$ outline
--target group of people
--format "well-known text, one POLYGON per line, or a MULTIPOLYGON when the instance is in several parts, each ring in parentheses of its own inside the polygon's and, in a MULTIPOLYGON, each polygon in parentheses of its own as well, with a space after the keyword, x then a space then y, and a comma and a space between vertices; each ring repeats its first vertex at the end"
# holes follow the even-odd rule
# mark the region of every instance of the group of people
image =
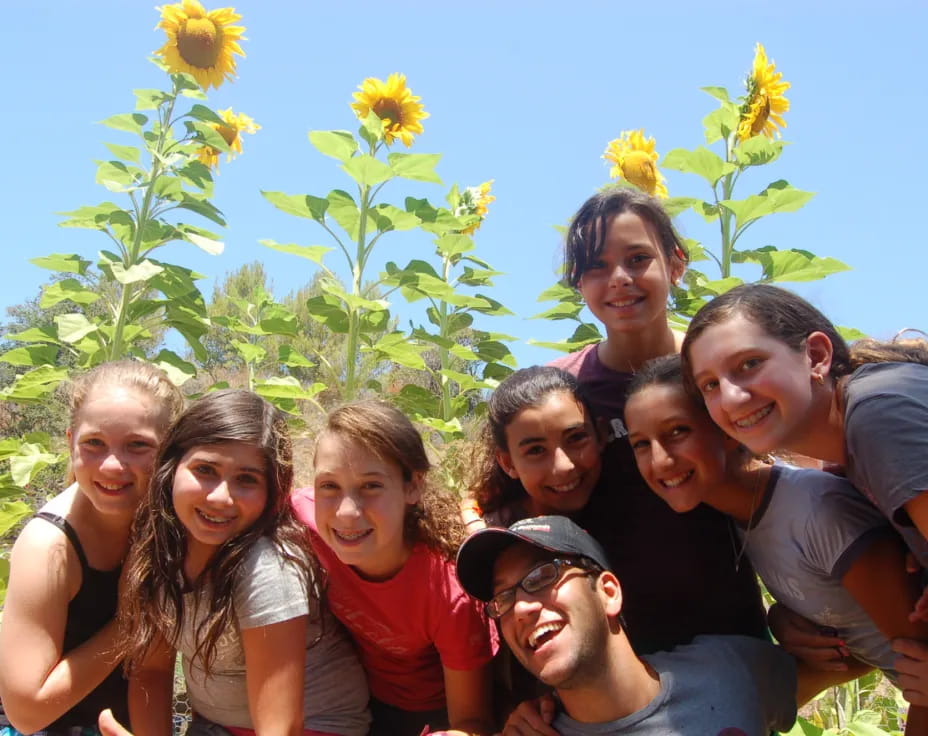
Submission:
POLYGON ((630 188, 591 196, 572 220, 565 243, 565 276, 604 327, 605 339, 550 364, 515 371, 489 396, 486 422, 474 446, 464 502, 429 479, 430 460, 418 430, 397 408, 383 401, 359 401, 333 410, 315 440, 313 486, 294 490, 292 452, 285 417, 250 391, 214 391, 188 405, 160 370, 140 362, 105 363, 75 380, 71 391, 69 485, 28 522, 13 547, 0 638, 0 717, 5 736, 39 732, 83 736, 99 727, 107 734, 170 735, 175 659, 180 652, 195 736, 487 734, 692 734, 761 736, 791 726, 797 706, 827 686, 881 668, 910 701, 907 734, 928 734, 928 597, 922 601, 921 567, 928 567, 928 350, 924 340, 847 345, 826 317, 794 293, 767 285, 740 286, 704 305, 683 336, 667 323, 667 297, 686 269, 687 252, 658 201, 630 188), (757 574, 778 603, 764 612, 757 574))

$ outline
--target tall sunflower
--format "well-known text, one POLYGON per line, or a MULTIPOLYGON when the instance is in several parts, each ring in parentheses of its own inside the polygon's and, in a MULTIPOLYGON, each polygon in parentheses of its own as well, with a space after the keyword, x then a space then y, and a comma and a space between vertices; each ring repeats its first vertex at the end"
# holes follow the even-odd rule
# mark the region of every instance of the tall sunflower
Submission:
POLYGON ((233 79, 236 65, 234 54, 245 56, 238 42, 242 37, 245 27, 232 25, 242 17, 232 8, 222 8, 206 11, 198 0, 183 0, 179 3, 160 7, 161 20, 158 26, 164 30, 169 40, 155 53, 163 57, 171 73, 190 73, 205 91, 211 85, 217 89, 226 79, 233 79))
POLYGON ((778 129, 787 127, 782 114, 788 111, 790 104, 784 93, 791 86, 789 82, 782 81, 782 72, 776 72, 774 63, 768 60, 764 47, 757 42, 752 71, 746 81, 747 93, 744 104, 741 109, 741 118, 737 133, 741 141, 762 133, 768 137, 781 136, 778 129))
MULTIPOLYGON (((223 119, 224 124, 214 123, 210 124, 224 139, 231 149, 227 157, 227 161, 232 159, 234 155, 242 153, 242 133, 254 134, 260 127, 249 116, 243 113, 233 113, 231 108, 218 111, 219 116, 223 119)), ((218 168, 220 154, 219 150, 210 146, 203 146, 197 154, 198 159, 211 169, 218 168)))
POLYGON ((392 73, 385 82, 375 78, 366 78, 359 87, 359 91, 353 94, 355 101, 351 105, 359 118, 364 120, 372 109, 383 120, 385 141, 390 145, 397 137, 409 148, 413 142, 413 134, 420 134, 424 131, 420 121, 430 116, 420 103, 420 97, 413 95, 406 85, 406 75, 392 73))
POLYGON ((454 216, 471 215, 476 215, 480 217, 478 221, 461 230, 461 234, 471 235, 479 228, 488 211, 488 205, 497 198, 489 193, 494 180, 490 180, 474 187, 467 187, 461 194, 460 203, 455 209, 454 216))
POLYGON ((655 142, 653 137, 645 138, 643 129, 623 131, 619 137, 609 142, 603 155, 604 159, 614 164, 610 171, 610 178, 623 178, 650 195, 664 198, 668 197, 668 191, 657 165, 658 155, 655 150, 655 142))

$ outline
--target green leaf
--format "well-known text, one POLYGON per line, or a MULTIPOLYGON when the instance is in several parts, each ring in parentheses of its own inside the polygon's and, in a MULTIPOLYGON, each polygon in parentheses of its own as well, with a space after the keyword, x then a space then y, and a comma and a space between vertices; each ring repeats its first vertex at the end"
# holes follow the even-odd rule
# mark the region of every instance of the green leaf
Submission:
POLYGON ((402 332, 394 332, 384 336, 372 346, 377 355, 400 365, 416 370, 426 370, 426 365, 421 354, 424 350, 423 346, 410 342, 402 332))
POLYGON ((388 154, 389 165, 396 176, 416 181, 443 184, 440 178, 435 172, 435 168, 442 154, 408 154, 396 152, 388 154))
POLYGON ((384 138, 384 124, 381 118, 372 110, 371 110, 363 121, 358 134, 372 147, 374 146, 384 138))
POLYGON ((581 303, 582 298, 576 290, 562 283, 559 282, 544 290, 538 297, 536 301, 541 302, 556 300, 559 301, 569 301, 581 303))
POLYGON ((550 308, 530 317, 530 319, 543 319, 552 320, 577 319, 583 308, 583 303, 561 302, 550 308))
POLYGON ((722 102, 729 102, 729 94, 726 88, 719 86, 708 86, 706 87, 701 87, 700 89, 715 98, 722 102))
POLYGON ((340 167, 362 187, 370 187, 393 178, 395 175, 391 167, 367 153, 352 157, 340 167))
POLYGON ((25 403, 34 403, 43 400, 55 390, 60 383, 68 378, 68 369, 48 365, 44 365, 31 371, 17 376, 12 384, 0 390, 0 398, 25 403))
MULTIPOLYGON (((23 519, 28 516, 34 513, 33 509, 25 503, 21 501, 7 501, 0 504, 0 535, 5 535, 23 519)), ((9 569, 7 560, 3 560, 6 574, 4 580, 3 592, 5 597, 6 588, 5 581, 8 576, 9 569)))
POLYGON ((194 104, 188 112, 187 114, 194 119, 209 123, 213 123, 221 125, 226 125, 226 121, 210 108, 206 106, 198 104, 194 104))
POLYGON ((213 178, 211 173, 209 167, 198 161, 188 161, 181 169, 177 170, 177 174, 182 179, 198 189, 202 190, 206 196, 211 196, 213 187, 213 178))
POLYGON ((342 190, 333 190, 327 195, 328 205, 328 213, 349 236, 353 240, 357 240, 359 234, 360 212, 358 207, 351 195, 342 190))
POLYGON ((282 211, 288 214, 315 220, 320 223, 324 221, 324 216, 329 204, 329 200, 307 195, 289 195, 282 192, 261 190, 261 193, 269 202, 282 211))
POLYGON ((204 144, 222 152, 230 152, 230 146, 223 136, 210 124, 196 120, 185 122, 189 129, 196 132, 196 138, 204 144))
POLYGON ((828 257, 823 258, 801 249, 781 250, 768 246, 757 250, 736 252, 733 256, 734 262, 752 262, 760 264, 763 269, 763 282, 800 282, 818 280, 834 273, 850 270, 849 266, 836 259, 828 257))
POLYGON ((55 316, 54 320, 57 326, 59 339, 68 343, 74 343, 82 338, 98 329, 97 325, 89 321, 85 315, 76 313, 55 316))
POLYGON ((400 231, 409 230, 418 226, 421 222, 419 218, 415 215, 388 204, 380 204, 369 211, 369 215, 378 230, 387 232, 391 230, 400 231))
MULTIPOLYGON (((67 227, 105 230, 106 225, 115 214, 125 211, 109 201, 97 206, 85 206, 69 212, 60 212, 56 214, 69 217, 69 219, 59 223, 59 227, 67 227)), ((78 256, 68 256, 76 258, 78 256)))
POLYGON ((472 239, 468 235, 454 234, 450 234, 439 238, 436 242, 437 253, 443 257, 451 257, 465 253, 474 249, 474 244, 472 239))
POLYGON ((128 168, 122 161, 107 161, 103 162, 99 162, 96 175, 96 183, 100 184, 113 192, 123 192, 136 187, 138 183, 132 169, 128 168))
POLYGON ((325 294, 307 299, 306 305, 309 315, 314 320, 323 324, 333 332, 340 334, 347 334, 349 330, 350 318, 348 313, 338 298, 330 295, 325 294))
POLYGON ((320 288, 328 294, 339 299, 353 309, 360 311, 364 310, 377 311, 387 310, 389 303, 385 300, 375 300, 367 299, 362 296, 348 293, 340 283, 332 279, 326 278, 319 282, 320 288))
POLYGON ((413 384, 406 384, 400 390, 396 397, 396 404, 406 413, 417 417, 428 416, 434 416, 441 413, 440 399, 438 395, 420 386, 413 384))
POLYGON ((136 110, 156 110, 162 103, 171 98, 170 94, 158 89, 136 89, 132 91, 136 98, 136 110))
POLYGON ((334 249, 330 247, 317 245, 310 246, 306 246, 295 244, 282 244, 269 239, 264 239, 259 241, 260 244, 271 249, 305 258, 318 264, 322 264, 324 255, 334 249))
POLYGON ((448 369, 440 370, 440 374, 453 381, 457 384, 461 391, 482 390, 494 390, 498 385, 498 381, 487 381, 477 379, 469 374, 453 371, 448 369))
POLYGON ((706 143, 711 144, 721 139, 727 139, 730 134, 736 130, 740 121, 740 111, 737 105, 723 101, 720 107, 704 117, 703 122, 706 143))
POLYGON ((735 170, 735 166, 722 160, 718 155, 703 146, 699 146, 692 151, 680 148, 672 150, 666 154, 662 163, 663 167, 687 173, 694 173, 704 178, 713 187, 721 177, 735 170))
POLYGON ((670 217, 674 217, 688 209, 697 205, 702 201, 697 198, 689 197, 671 197, 661 201, 662 206, 670 217))
POLYGON ((203 235, 194 228, 190 226, 180 226, 179 229, 184 239, 198 247, 210 255, 218 255, 222 253, 224 249, 224 243, 218 240, 203 235))
POLYGON ((114 279, 123 285, 147 281, 164 271, 162 267, 147 259, 139 263, 126 268, 121 262, 111 262, 109 265, 114 279))
POLYGON ((325 131, 310 131, 308 135, 311 143, 318 151, 324 155, 329 156, 344 163, 350 159, 358 150, 357 141, 349 131, 337 130, 327 130, 325 131))
POLYGON ((284 377, 271 377, 263 381, 257 382, 255 386, 255 392, 266 399, 277 398, 304 400, 309 400, 328 387, 324 384, 316 382, 307 388, 302 387, 297 379, 288 376, 284 377))
POLYGON ((769 185, 764 191, 757 195, 752 195, 742 200, 723 200, 719 203, 735 215, 737 222, 738 229, 742 229, 751 222, 764 216, 778 212, 790 212, 798 210, 814 197, 814 193, 796 189, 782 179, 769 185))
POLYGON ((225 226, 226 222, 220 210, 211 203, 202 197, 193 195, 187 192, 183 192, 183 200, 176 206, 194 212, 212 221, 221 226, 225 226))
POLYGON ((836 325, 836 328, 838 332, 844 340, 850 343, 868 337, 867 334, 856 328, 836 325))
POLYGON ((0 355, 0 362, 4 362, 15 366, 28 366, 53 365, 57 362, 58 350, 54 345, 31 345, 16 347, 0 355))
POLYGON ((267 351, 263 348, 254 344, 237 340, 232 340, 231 344, 242 357, 246 364, 256 364, 264 360, 267 355, 267 351))
POLYGON ((140 151, 137 147, 105 143, 106 147, 118 158, 135 163, 140 163, 140 151))
POLYGON ((43 326, 41 327, 34 327, 18 333, 10 333, 5 336, 7 340, 22 342, 44 342, 56 344, 60 344, 57 335, 56 329, 50 326, 43 326))
POLYGON ((47 309, 65 300, 69 300, 77 304, 85 305, 94 303, 100 298, 99 294, 87 289, 76 279, 68 278, 47 285, 43 290, 39 305, 43 309, 47 309))
POLYGON ((762 165, 778 159, 786 143, 782 141, 772 141, 764 135, 757 135, 739 144, 734 150, 735 159, 742 167, 762 165))
POLYGON ((184 360, 174 352, 163 348, 151 362, 164 371, 173 384, 179 387, 183 385, 188 381, 196 376, 197 370, 193 364, 184 360))
POLYGON ((307 368, 314 367, 316 364, 309 360, 302 354, 295 350, 290 345, 280 345, 278 353, 278 362, 289 367, 303 367, 307 368))
POLYGON ((137 113, 126 113, 112 116, 100 122, 106 126, 115 129, 134 133, 141 134, 142 128, 148 121, 147 116, 137 113))
POLYGON ((61 460, 57 454, 49 453, 41 445, 29 443, 22 443, 18 454, 9 458, 10 473, 15 484, 21 487, 27 486, 41 470, 50 465, 56 464, 61 460))

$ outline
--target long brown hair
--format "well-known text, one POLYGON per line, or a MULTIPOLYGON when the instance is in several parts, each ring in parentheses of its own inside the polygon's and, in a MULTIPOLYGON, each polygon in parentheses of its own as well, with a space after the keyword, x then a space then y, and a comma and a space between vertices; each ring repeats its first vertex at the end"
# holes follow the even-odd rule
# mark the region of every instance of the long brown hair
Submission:
POLYGON ((448 559, 453 559, 465 536, 463 524, 455 497, 446 490, 437 488, 428 477, 431 466, 420 434, 410 420, 398 409, 385 401, 366 400, 345 405, 330 412, 326 424, 319 437, 329 434, 360 444, 381 459, 399 466, 404 482, 412 482, 418 475, 422 479, 421 493, 418 503, 407 506, 404 524, 404 536, 409 543, 421 542, 448 559))
POLYGON ((141 663, 159 636, 176 645, 185 613, 183 567, 187 546, 187 534, 173 507, 174 475, 183 456, 194 447, 229 442, 243 442, 258 448, 266 462, 267 505, 253 526, 221 545, 192 586, 197 595, 207 596, 206 615, 195 633, 197 648, 194 656, 202 656, 203 668, 209 672, 220 636, 234 624, 233 593, 240 566, 256 541, 266 536, 286 560, 303 568, 310 601, 319 600, 322 581, 316 561, 309 549, 304 529, 294 515, 289 499, 293 476, 291 441, 284 416, 265 400, 248 391, 230 390, 213 392, 193 403, 171 427, 160 447, 146 501, 141 504, 134 523, 135 540, 126 563, 126 583, 118 615, 127 672, 141 663))

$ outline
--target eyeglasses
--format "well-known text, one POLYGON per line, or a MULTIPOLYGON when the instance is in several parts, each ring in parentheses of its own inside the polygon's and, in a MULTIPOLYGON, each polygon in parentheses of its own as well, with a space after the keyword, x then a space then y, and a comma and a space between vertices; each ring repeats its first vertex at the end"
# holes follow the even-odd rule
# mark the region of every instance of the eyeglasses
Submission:
POLYGON ((585 570, 587 574, 597 574, 602 571, 597 565, 583 558, 575 559, 563 559, 557 558, 541 563, 533 568, 516 584, 499 592, 489 601, 483 604, 487 615, 494 619, 499 619, 513 608, 518 587, 528 594, 537 593, 555 583, 561 576, 564 569, 572 567, 585 570))

